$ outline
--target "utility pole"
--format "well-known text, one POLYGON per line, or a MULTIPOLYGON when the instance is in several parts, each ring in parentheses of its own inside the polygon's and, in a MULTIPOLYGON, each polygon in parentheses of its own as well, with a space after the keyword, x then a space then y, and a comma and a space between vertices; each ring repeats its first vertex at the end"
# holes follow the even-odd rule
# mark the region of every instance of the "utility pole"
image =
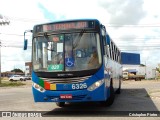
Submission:
MULTIPOLYGON (((10 24, 10 20, 9 22, 8 18, 5 17, 0 14, 0 25, 9 25, 10 24)), ((0 85, 2 83, 1 80, 1 39, 0 42, 0 85)), ((0 32, 0 34, 1 34, 1 33, 0 32)))
POLYGON ((1 39, 0 42, 0 85, 2 83, 1 80, 1 39))
POLYGON ((145 60, 145 78, 147 81, 147 62, 145 60))

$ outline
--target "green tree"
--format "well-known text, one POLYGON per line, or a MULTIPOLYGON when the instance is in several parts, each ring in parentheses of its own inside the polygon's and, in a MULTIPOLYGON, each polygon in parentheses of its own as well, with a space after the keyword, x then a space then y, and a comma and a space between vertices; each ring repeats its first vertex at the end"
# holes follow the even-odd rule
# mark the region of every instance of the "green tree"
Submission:
POLYGON ((20 69, 16 68, 16 69, 11 70, 11 72, 18 72, 22 73, 24 72, 20 69))
POLYGON ((10 22, 7 17, 4 16, 0 14, 0 25, 9 25, 10 23, 10 22))
POLYGON ((156 66, 156 72, 157 70, 160 74, 160 68, 157 68, 156 66))

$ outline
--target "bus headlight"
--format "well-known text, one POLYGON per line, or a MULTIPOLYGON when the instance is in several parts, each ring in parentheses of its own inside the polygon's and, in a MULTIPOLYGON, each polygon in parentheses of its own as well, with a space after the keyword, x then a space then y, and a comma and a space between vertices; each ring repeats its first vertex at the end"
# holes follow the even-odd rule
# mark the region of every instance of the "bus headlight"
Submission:
POLYGON ((103 79, 101 80, 100 80, 96 82, 87 88, 88 91, 92 91, 99 87, 104 83, 104 79, 103 79))
POLYGON ((33 83, 33 87, 39 91, 41 92, 45 92, 45 89, 39 85, 35 83, 33 83))

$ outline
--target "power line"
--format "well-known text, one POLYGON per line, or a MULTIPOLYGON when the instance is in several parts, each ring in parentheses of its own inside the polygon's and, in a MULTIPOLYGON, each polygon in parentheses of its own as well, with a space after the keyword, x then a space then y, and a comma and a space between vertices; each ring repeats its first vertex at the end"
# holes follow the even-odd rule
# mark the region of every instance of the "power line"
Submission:
MULTIPOLYGON (((131 46, 133 47, 129 46, 127 47, 126 45, 126 48, 124 47, 119 46, 119 49, 122 51, 139 51, 146 50, 144 51, 151 50, 160 50, 160 47, 155 47, 157 48, 154 47, 149 47, 151 48, 146 47, 148 48, 138 47, 138 48, 135 46, 131 46), (136 48, 135 49, 135 47, 136 47, 136 48)), ((6 46, 4 47, 18 48, 23 49, 23 46, 6 46)), ((28 49, 31 49, 32 47, 33 46, 28 46, 28 49)), ((3 46, 2 45, 2 47, 3 47, 3 46)))
POLYGON ((145 25, 147 26, 141 25, 109 25, 105 27, 137 27, 138 29, 138 27, 142 28, 149 27, 160 27, 160 25, 156 26, 158 25, 154 26, 149 26, 145 25))
MULTIPOLYGON (((160 37, 156 37, 150 36, 152 37, 139 38, 140 37, 130 38, 111 38, 114 40, 119 39, 123 40, 123 39, 127 40, 125 39, 129 40, 142 39, 142 40, 149 39, 160 39, 160 37)), ((25 36, 22 34, 18 34, 4 33, 0 33, 1 34, 8 35, 21 36, 25 36)), ((32 35, 25 35, 28 36, 32 37, 32 35)))
MULTIPOLYGON (((155 23, 141 24, 125 24, 111 23, 107 23, 106 27, 160 27, 160 23, 155 23)), ((48 19, 37 19, 23 18, 8 16, 6 16, 8 19, 13 20, 25 22, 51 22, 54 20, 48 19)))
POLYGON ((134 46, 139 47, 160 47, 159 45, 155 46, 156 45, 142 45, 136 44, 138 45, 119 45, 117 46, 124 47, 136 47, 134 46))
POLYGON ((114 40, 120 40, 118 39, 123 40, 149 40, 147 39, 151 40, 149 39, 153 40, 157 40, 160 39, 160 37, 155 38, 151 38, 147 37, 149 38, 111 38, 114 40))
MULTIPOLYGON (((21 36, 25 36, 22 34, 16 34, 4 33, 0 33, 1 34, 8 35, 21 36)), ((32 36, 30 35, 25 35, 28 36, 32 36)))
MULTIPOLYGON (((23 46, 14 46, 9 45, 5 46, 1 46, 1 47, 5 47, 18 48, 23 48, 23 46)), ((28 46, 26 47, 31 48, 33 46, 28 46)))
MULTIPOLYGON (((107 23, 107 27, 160 27, 160 23, 155 23, 141 24, 125 24, 111 23, 107 23)), ((32 22, 43 21, 47 22, 45 21, 50 22, 54 20, 49 19, 37 19, 23 18, 16 17, 6 16, 8 18, 14 20, 22 21, 27 22, 32 22)))
POLYGON ((50 22, 52 20, 44 19, 37 19, 23 18, 15 17, 7 16, 7 18, 10 18, 8 19, 17 21, 26 22, 50 22))

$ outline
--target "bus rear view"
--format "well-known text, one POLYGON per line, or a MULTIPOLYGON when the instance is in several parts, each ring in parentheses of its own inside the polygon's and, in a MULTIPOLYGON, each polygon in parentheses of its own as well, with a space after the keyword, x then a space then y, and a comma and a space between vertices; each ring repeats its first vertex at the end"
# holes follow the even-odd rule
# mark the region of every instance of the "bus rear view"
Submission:
POLYGON ((112 84, 110 75, 106 75, 106 68, 105 62, 107 62, 104 56, 107 56, 104 49, 105 47, 104 42, 106 35, 105 29, 102 26, 99 21, 95 19, 91 20, 81 20, 63 21, 44 24, 34 26, 33 32, 32 47, 32 63, 33 67, 32 76, 33 85, 32 89, 35 102, 56 102, 58 106, 63 107, 65 104, 65 102, 89 102, 91 101, 100 102, 105 105, 112 104, 114 99, 113 90, 120 87, 114 87, 112 84))

